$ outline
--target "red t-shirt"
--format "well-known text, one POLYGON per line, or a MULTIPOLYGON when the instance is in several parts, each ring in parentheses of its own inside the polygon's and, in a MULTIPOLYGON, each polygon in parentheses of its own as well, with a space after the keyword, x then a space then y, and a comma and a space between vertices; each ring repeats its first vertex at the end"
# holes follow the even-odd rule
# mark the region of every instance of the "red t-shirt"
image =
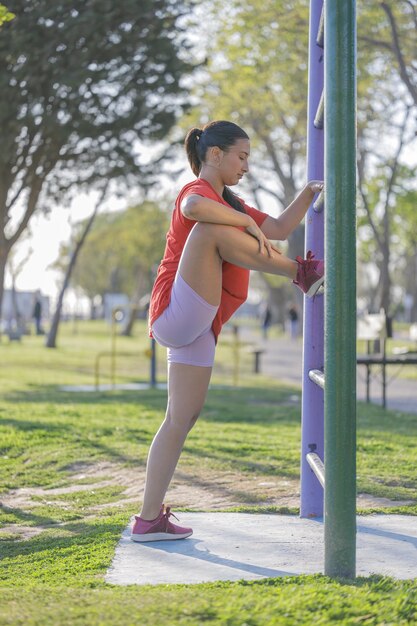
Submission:
MULTIPOLYGON (((171 224, 166 237, 167 241, 164 256, 159 266, 151 297, 149 311, 149 333, 152 337, 151 329, 154 322, 169 305, 171 291, 183 249, 188 236, 196 221, 186 218, 182 213, 180 207, 184 198, 192 194, 203 196, 225 205, 230 206, 214 189, 208 182, 199 178, 183 187, 177 198, 171 220, 171 224)), ((223 261, 222 272, 222 292, 220 305, 212 326, 216 341, 223 325, 247 298, 249 279, 249 270, 237 266, 223 261)), ((268 215, 243 203, 246 211, 255 221, 259 227, 268 215)), ((243 227, 238 227, 243 231, 243 227)))

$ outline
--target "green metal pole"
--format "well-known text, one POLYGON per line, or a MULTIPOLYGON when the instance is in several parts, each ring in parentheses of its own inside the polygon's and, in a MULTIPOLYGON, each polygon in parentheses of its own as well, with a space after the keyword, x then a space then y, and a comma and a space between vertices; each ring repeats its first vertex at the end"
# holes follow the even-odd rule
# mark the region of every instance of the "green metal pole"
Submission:
POLYGON ((356 222, 355 198, 356 178, 356 83, 356 21, 355 0, 325 0, 325 171, 326 205, 325 245, 326 259, 325 329, 325 574, 334 577, 354 578, 356 557, 356 222))

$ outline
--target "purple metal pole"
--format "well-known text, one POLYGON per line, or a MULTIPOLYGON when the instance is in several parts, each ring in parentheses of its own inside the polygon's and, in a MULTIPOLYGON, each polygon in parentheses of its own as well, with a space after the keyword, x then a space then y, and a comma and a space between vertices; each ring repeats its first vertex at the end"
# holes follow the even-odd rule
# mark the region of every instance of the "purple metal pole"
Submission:
MULTIPOLYGON (((323 329, 324 311, 324 297, 320 295, 313 298, 305 298, 304 321, 302 416, 301 461, 301 494, 300 513, 301 517, 323 517, 323 489, 306 460, 306 453, 315 452, 324 460, 324 391, 309 379, 309 370, 314 369, 324 369, 324 333, 323 329)), ((322 92, 324 81, 324 58, 323 51, 316 42, 323 2, 322 0, 310 0, 308 117, 307 146, 307 172, 308 180, 324 180, 324 131, 314 127, 313 123, 322 92)), ((306 250, 312 250, 317 258, 324 258, 324 211, 316 213, 311 205, 306 217, 306 250)))

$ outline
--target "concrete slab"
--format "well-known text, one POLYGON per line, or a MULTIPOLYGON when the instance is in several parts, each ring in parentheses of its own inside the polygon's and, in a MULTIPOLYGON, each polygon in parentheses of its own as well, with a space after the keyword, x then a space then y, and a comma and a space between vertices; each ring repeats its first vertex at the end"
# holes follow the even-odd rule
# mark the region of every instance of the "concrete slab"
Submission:
MULTIPOLYGON (((254 580, 269 577, 319 573, 323 573, 324 553, 323 520, 308 520, 297 517, 272 514, 210 513, 181 513, 180 525, 193 527, 194 533, 189 539, 138 544, 130 540, 130 525, 126 528, 116 549, 114 560, 106 576, 106 582, 119 585, 137 584, 196 583, 224 580, 236 581, 242 579, 254 580)), ((357 517, 357 576, 366 576, 375 573, 402 579, 417 577, 417 517, 394 515, 372 515, 357 517)))

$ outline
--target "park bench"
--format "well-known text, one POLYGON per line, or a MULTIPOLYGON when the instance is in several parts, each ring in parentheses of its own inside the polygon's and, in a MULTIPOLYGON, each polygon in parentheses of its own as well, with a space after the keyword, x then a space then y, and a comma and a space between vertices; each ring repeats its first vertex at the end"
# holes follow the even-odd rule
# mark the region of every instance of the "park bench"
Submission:
POLYGON ((246 350, 249 354, 253 356, 253 372, 257 374, 260 373, 261 369, 261 356, 265 351, 264 349, 258 346, 254 345, 249 345, 246 350))
MULTIPOLYGON (((386 409, 386 392, 388 384, 386 366, 393 365, 403 366, 408 365, 417 365, 417 351, 404 348, 394 351, 392 355, 387 355, 387 322, 385 314, 382 313, 378 314, 368 314, 358 319, 357 332, 357 339, 366 341, 367 351, 365 355, 358 355, 356 364, 366 366, 366 401, 370 403, 370 390, 372 374, 372 369, 375 365, 380 368, 381 378, 381 384, 382 406, 386 409)), ((413 337, 412 333, 416 333, 415 339, 417 342, 417 331, 413 330, 410 334, 411 339, 413 337)))

